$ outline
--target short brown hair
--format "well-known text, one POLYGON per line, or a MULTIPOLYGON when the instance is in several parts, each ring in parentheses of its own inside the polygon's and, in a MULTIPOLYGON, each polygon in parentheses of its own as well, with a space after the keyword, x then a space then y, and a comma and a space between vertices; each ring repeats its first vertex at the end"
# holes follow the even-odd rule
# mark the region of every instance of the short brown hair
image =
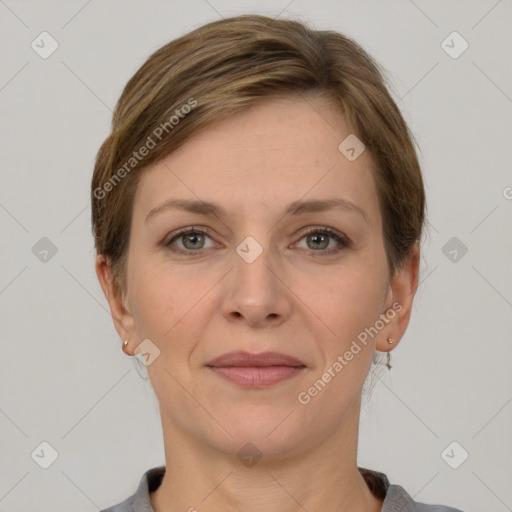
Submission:
POLYGON ((105 256, 111 264, 117 291, 125 288, 125 258, 127 254, 134 195, 143 168, 165 157, 193 135, 210 124, 269 97, 294 94, 311 94, 329 98, 338 106, 351 130, 370 151, 382 218, 386 253, 391 277, 407 257, 414 243, 420 239, 424 220, 425 198, 422 176, 411 133, 398 108, 388 91, 380 66, 353 40, 335 31, 313 30, 301 22, 255 15, 243 15, 209 23, 170 42, 153 53, 127 83, 117 103, 112 120, 112 131, 97 153, 91 189, 92 227, 97 253, 105 256), (149 143, 158 137, 158 143, 148 151, 149 143), (138 149, 146 147, 143 158, 139 158, 138 149))

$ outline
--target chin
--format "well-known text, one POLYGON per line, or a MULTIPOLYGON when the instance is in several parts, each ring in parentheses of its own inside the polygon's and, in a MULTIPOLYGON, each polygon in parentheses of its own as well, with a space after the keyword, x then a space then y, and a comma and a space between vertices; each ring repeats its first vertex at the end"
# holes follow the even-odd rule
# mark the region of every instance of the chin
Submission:
POLYGON ((225 426, 231 435, 221 435, 209 440, 216 448, 226 453, 239 456, 248 451, 249 455, 253 451, 258 455, 268 455, 277 456, 284 455, 307 444, 308 433, 303 424, 300 424, 298 414, 294 412, 292 407, 287 408, 267 407, 267 411, 260 407, 252 407, 252 409, 242 408, 235 410, 223 418, 217 417, 218 421, 225 426))

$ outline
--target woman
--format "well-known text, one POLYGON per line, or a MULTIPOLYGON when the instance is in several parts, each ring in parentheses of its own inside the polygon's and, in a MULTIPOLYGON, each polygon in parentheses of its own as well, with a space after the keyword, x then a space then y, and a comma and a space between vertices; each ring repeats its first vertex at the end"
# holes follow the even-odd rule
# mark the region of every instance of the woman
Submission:
POLYGON ((357 467, 357 442, 362 389, 376 351, 388 352, 397 346, 407 327, 418 282, 419 245, 424 219, 424 186, 410 132, 388 92, 377 64, 353 41, 334 31, 313 31, 299 22, 247 15, 208 24, 158 49, 128 82, 114 111, 112 131, 98 152, 92 183, 92 219, 97 253, 96 270, 126 355, 141 355, 160 406, 167 465, 147 470, 133 496, 103 512, 232 511, 456 511, 451 507, 417 504, 400 485, 390 485, 385 474, 357 467))

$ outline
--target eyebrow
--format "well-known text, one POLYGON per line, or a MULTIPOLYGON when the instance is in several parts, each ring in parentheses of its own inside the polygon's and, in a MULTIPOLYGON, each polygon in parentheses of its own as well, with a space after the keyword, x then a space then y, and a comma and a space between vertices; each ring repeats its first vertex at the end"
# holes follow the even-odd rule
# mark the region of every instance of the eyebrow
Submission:
MULTIPOLYGON (((345 199, 339 198, 332 199, 312 200, 303 201, 298 200, 291 203, 287 206, 284 213, 289 216, 294 216, 307 213, 321 212, 336 208, 359 213, 363 217, 367 224, 369 223, 367 215, 364 210, 357 205, 345 199)), ((179 199, 169 199, 162 204, 153 208, 146 217, 145 222, 160 213, 170 210, 181 210, 197 214, 208 216, 212 216, 225 217, 226 213, 222 207, 213 203, 201 200, 179 199)))

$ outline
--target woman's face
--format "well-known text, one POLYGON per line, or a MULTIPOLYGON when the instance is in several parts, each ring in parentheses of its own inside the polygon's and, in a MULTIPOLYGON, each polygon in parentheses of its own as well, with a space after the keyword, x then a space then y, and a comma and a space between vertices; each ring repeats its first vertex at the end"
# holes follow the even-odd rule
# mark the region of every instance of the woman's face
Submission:
POLYGON ((376 188, 372 177, 370 152, 360 150, 351 138, 339 150, 340 145, 350 134, 343 118, 329 103, 292 97, 265 101, 216 124, 193 137, 172 154, 144 171, 135 196, 127 265, 127 290, 122 301, 126 309, 118 318, 130 335, 131 349, 146 339, 145 351, 149 350, 147 371, 160 405, 164 428, 229 453, 236 453, 249 441, 263 453, 280 454, 307 449, 358 420, 360 394, 376 348, 389 351, 388 335, 398 341, 406 327, 412 298, 408 275, 393 284, 389 280, 376 188), (209 363, 223 355, 239 351, 249 354, 276 352, 295 358, 299 364, 269 359, 265 362, 232 360, 212 367, 209 363), (186 201, 190 207, 170 206, 169 201, 186 201), (278 362, 274 368, 260 366, 278 362))

